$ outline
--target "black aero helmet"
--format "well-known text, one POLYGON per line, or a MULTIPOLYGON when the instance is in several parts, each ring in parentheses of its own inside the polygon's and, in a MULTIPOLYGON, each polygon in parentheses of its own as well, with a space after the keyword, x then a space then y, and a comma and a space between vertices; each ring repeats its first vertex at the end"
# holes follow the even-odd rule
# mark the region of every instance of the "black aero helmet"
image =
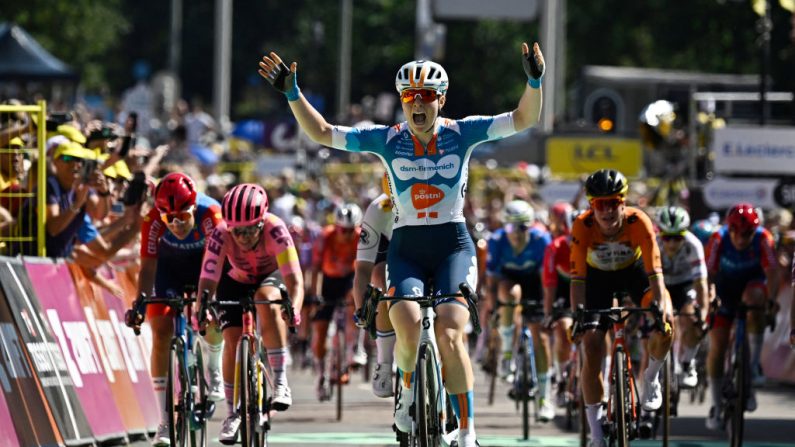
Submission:
POLYGON ((628 182, 625 176, 620 171, 609 169, 602 169, 593 173, 586 179, 585 186, 585 191, 588 199, 603 197, 618 196, 625 197, 628 191, 628 182))

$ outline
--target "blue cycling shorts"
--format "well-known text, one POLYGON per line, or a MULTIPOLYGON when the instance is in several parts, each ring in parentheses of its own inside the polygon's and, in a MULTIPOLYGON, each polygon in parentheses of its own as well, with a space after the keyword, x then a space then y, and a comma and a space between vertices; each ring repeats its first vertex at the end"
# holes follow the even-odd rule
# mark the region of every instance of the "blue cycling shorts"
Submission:
MULTIPOLYGON (((389 296, 424 296, 431 285, 436 295, 445 295, 459 293, 459 284, 466 281, 473 290, 476 290, 478 273, 475 246, 463 222, 452 222, 439 225, 425 226, 404 226, 394 230, 387 257, 386 282, 389 296)), ((451 302, 466 306, 464 299, 449 298, 438 302, 437 305, 451 302)))

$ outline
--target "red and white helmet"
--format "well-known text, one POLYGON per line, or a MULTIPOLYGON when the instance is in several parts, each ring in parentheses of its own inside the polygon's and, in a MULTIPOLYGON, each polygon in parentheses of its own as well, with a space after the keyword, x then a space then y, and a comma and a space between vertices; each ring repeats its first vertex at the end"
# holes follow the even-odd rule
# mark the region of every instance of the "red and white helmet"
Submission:
POLYGON ((262 186, 254 184, 247 183, 238 185, 233 188, 224 195, 222 206, 222 215, 228 227, 232 228, 240 226, 247 226, 255 224, 261 221, 268 209, 269 205, 267 194, 262 186))
POLYGON ((402 93, 403 90, 411 88, 422 89, 428 89, 436 91, 440 95, 445 95, 449 85, 449 80, 446 72, 442 66, 436 62, 423 60, 417 60, 405 64, 398 70, 395 81, 395 85, 398 93, 402 93))

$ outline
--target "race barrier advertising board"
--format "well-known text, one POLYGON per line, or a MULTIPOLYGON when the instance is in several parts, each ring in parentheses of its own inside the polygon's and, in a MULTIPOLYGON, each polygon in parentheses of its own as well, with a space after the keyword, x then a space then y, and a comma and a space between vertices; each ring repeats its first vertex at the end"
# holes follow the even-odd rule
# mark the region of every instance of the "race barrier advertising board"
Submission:
MULTIPOLYGON (((34 424, 42 423, 52 418, 66 446, 94 444, 93 434, 75 390, 65 359, 44 315, 22 261, 18 259, 8 258, 0 258, 0 283, 13 319, 27 358, 36 376, 36 382, 45 396, 49 409, 50 417, 39 420, 33 419, 34 424)), ((27 393, 23 399, 28 400, 27 393)))
MULTIPOLYGON (((150 350, 144 348, 142 343, 145 339, 135 335, 133 331, 125 325, 123 320, 125 311, 131 306, 127 302, 113 295, 106 290, 94 285, 95 291, 101 294, 108 313, 109 319, 126 365, 127 372, 131 378, 137 401, 143 414, 146 426, 149 432, 155 430, 159 424, 161 411, 153 389, 149 366, 150 350)), ((113 283, 121 283, 124 276, 104 266, 97 274, 103 275, 113 283)), ((148 339, 147 347, 151 345, 151 332, 148 325, 144 325, 148 339)), ((144 332, 142 327, 142 336, 144 332)))
POLYGON ((2 352, 0 364, 0 384, 3 390, 3 403, 8 406, 4 409, 11 415, 11 431, 7 432, 8 424, 4 421, 0 422, 1 438, 17 437, 19 445, 27 446, 50 445, 62 445, 63 441, 29 361, 30 357, 26 352, 26 347, 19 334, 6 295, 0 286, 0 348, 2 352))
POLYGON ((55 263, 47 259, 26 258, 25 265, 37 296, 65 358, 71 378, 95 437, 101 442, 126 439, 126 430, 120 414, 113 399, 107 399, 111 394, 109 383, 114 381, 113 372, 109 370, 105 350, 99 348, 93 341, 91 329, 87 322, 68 268, 63 261, 55 263))
POLYGON ((116 334, 99 287, 91 282, 83 273, 78 265, 70 263, 67 264, 78 293, 78 298, 85 315, 85 320, 89 328, 94 343, 102 353, 101 357, 104 369, 107 375, 111 393, 128 433, 134 435, 144 434, 148 431, 146 422, 138 401, 134 381, 138 379, 136 375, 131 374, 124 357, 122 346, 116 334))

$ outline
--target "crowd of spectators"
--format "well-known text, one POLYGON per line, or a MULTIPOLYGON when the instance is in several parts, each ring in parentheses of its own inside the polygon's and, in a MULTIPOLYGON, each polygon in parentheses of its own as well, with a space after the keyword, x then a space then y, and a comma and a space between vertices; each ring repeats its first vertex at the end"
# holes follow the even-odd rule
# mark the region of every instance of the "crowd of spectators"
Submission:
MULTIPOLYGON (((45 163, 45 219, 44 243, 47 257, 67 258, 78 264, 90 277, 115 294, 122 293, 117 287, 95 273, 104 263, 125 266, 139 262, 137 243, 142 219, 152 206, 149 197, 158 179, 170 172, 184 172, 194 179, 200 190, 220 201, 227 190, 239 182, 252 181, 263 185, 270 196, 271 210, 291 226, 296 236, 312 234, 326 224, 336 205, 350 201, 364 207, 380 193, 380 179, 383 169, 379 162, 361 155, 322 150, 314 154, 316 167, 300 166, 284 169, 273 175, 260 175, 233 162, 243 160, 252 165, 266 148, 246 148, 242 152, 199 103, 190 108, 186 101, 179 101, 165 123, 144 135, 137 133, 135 113, 121 113, 122 123, 99 120, 84 107, 78 106, 68 112, 50 112, 45 123, 45 159, 38 158, 38 124, 33 113, 0 113, 0 255, 38 255, 38 163, 45 163), (196 147, 211 151, 213 156, 198 153, 196 147)), ((538 178, 519 168, 497 168, 474 160, 472 166, 465 213, 476 238, 484 237, 499 225, 503 204, 514 199, 526 200, 535 206, 542 221, 546 205, 539 194, 538 178)), ((782 241, 788 243, 792 217, 787 210, 775 210, 769 214, 782 241)), ((657 192, 641 181, 632 186, 631 202, 644 208, 652 203, 657 192)), ((4 104, 22 104, 13 99, 4 104)))

